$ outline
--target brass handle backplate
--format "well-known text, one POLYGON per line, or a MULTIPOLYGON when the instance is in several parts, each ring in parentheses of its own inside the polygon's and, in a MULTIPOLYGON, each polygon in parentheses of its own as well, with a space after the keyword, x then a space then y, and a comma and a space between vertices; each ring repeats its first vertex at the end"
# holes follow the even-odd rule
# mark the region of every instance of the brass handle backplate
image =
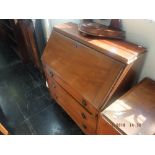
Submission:
POLYGON ((87 104, 85 100, 82 100, 82 104, 83 106, 87 106, 87 104))
POLYGON ((53 76, 53 72, 51 71, 49 71, 50 76, 53 76))
POLYGON ((52 84, 52 88, 56 88, 56 85, 54 84, 52 84))
POLYGON ((87 126, 84 124, 82 124, 83 128, 86 129, 87 129, 87 126))
POLYGON ((83 113, 81 113, 82 118, 85 119, 86 119, 86 115, 83 113))

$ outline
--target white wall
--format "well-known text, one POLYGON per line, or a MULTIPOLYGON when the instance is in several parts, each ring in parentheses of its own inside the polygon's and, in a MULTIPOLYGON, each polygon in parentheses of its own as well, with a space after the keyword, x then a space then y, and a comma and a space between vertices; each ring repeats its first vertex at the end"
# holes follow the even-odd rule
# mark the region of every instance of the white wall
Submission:
POLYGON ((67 22, 72 22, 77 23, 80 21, 77 19, 46 19, 42 20, 44 32, 46 39, 47 41, 49 37, 53 27, 55 25, 67 22))
POLYGON ((63 23, 67 22, 71 22, 78 23, 80 21, 77 19, 50 19, 50 20, 52 24, 53 27, 54 25, 63 23))
POLYGON ((131 42, 138 43, 136 44, 141 44, 145 47, 147 48, 147 54, 141 74, 140 79, 140 80, 144 78, 145 77, 149 77, 155 80, 155 22, 151 21, 152 20, 136 19, 125 19, 127 20, 122 20, 122 24, 123 28, 126 32, 126 39, 131 42))

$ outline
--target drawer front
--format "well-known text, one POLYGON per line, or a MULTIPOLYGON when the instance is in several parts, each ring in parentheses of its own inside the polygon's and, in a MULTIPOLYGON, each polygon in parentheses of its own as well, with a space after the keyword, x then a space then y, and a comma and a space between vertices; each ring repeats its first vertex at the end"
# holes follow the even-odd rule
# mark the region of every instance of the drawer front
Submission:
POLYGON ((62 87, 72 96, 80 103, 83 108, 84 108, 95 117, 96 115, 97 117, 98 112, 91 103, 90 103, 77 92, 73 89, 64 81, 49 67, 46 65, 44 65, 45 75, 46 73, 46 78, 49 84, 52 80, 53 79, 62 87))
POLYGON ((97 130, 97 134, 100 135, 120 135, 120 134, 112 125, 107 122, 107 120, 103 117, 101 113, 100 112, 98 119, 97 130))
POLYGON ((96 118, 85 110, 76 100, 65 91, 62 87, 57 84, 54 79, 50 79, 49 88, 51 93, 53 97, 57 102, 68 114, 76 123, 81 129, 84 133, 89 134, 95 134, 96 130, 96 126, 97 122, 96 118))

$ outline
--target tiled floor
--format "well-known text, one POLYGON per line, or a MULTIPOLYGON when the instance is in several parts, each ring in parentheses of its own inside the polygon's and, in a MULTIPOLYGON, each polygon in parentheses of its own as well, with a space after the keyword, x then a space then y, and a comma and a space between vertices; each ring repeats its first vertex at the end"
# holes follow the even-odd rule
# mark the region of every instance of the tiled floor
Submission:
POLYGON ((43 78, 39 72, 30 64, 22 64, 16 55, 11 50, 7 45, 0 43, 0 110, 1 108, 0 114, 0 118, 2 122, 10 129, 11 134, 20 135, 26 135, 37 134, 41 135, 54 134, 83 134, 81 130, 78 127, 64 111, 55 102, 50 96, 47 89, 43 78))

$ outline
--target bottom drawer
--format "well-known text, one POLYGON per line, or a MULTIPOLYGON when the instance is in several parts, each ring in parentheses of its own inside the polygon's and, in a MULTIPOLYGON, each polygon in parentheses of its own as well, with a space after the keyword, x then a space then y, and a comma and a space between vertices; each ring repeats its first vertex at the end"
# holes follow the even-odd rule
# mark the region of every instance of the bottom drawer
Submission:
POLYGON ((53 80, 51 80, 49 86, 51 94, 53 97, 57 102, 68 114, 76 123, 81 129, 85 134, 96 134, 96 130, 97 118, 96 118, 84 109, 81 105, 58 84, 53 80))

